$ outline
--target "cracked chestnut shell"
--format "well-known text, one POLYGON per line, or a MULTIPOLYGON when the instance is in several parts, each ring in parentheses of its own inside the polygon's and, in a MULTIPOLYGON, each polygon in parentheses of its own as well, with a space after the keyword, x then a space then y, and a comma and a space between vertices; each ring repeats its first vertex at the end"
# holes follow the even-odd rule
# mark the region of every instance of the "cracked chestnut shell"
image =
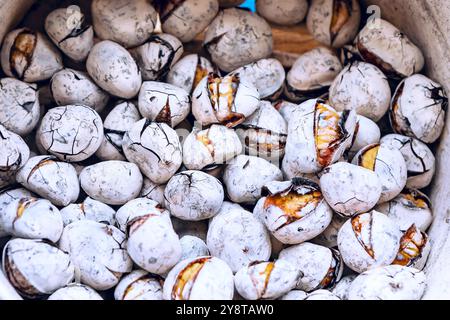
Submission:
POLYGON ((289 122, 288 135, 282 167, 284 172, 290 176, 297 176, 304 173, 315 173, 319 172, 324 168, 338 161, 349 147, 350 148, 356 125, 356 114, 354 111, 339 113, 322 100, 318 99, 316 100, 309 100, 300 105, 296 112, 292 114, 292 118, 289 122))
POLYGON ((66 55, 75 61, 80 62, 84 61, 87 57, 94 43, 94 32, 92 26, 86 23, 84 14, 79 11, 77 12, 68 7, 57 9, 49 13, 45 20, 45 31, 56 46, 66 55))
POLYGON ((433 143, 441 136, 445 123, 445 117, 448 107, 448 100, 447 95, 442 85, 422 75, 417 74, 403 80, 398 86, 392 99, 390 111, 389 115, 392 128, 397 133, 416 138, 426 143, 433 143))
POLYGON ((357 215, 347 221, 340 230, 338 236, 338 247, 344 261, 348 267, 356 272, 361 273, 369 269, 389 265, 395 260, 400 246, 401 233, 396 223, 385 215, 375 211, 370 212, 357 215))
POLYGON ((358 32, 361 16, 361 10, 358 0, 312 0, 308 14, 307 21, 307 27, 310 33, 319 41, 329 46, 338 48, 350 42, 354 39, 358 32))
POLYGON ((416 269, 421 270, 423 269, 427 260, 431 248, 431 244, 428 238, 428 235, 420 230, 413 224, 413 225, 404 232, 400 240, 400 247, 396 258, 393 263, 394 265, 398 265, 416 268, 416 269))
POLYGON ((114 292, 114 296, 115 300, 163 300, 162 292, 162 288, 164 280, 159 276, 149 273, 143 270, 135 270, 127 275, 123 277, 119 283, 116 287, 114 292))
POLYGON ((245 65, 270 56, 272 52, 273 46, 272 31, 270 26, 264 19, 253 13, 237 8, 229 8, 221 11, 211 23, 208 28, 205 35, 204 45, 206 49, 210 54, 213 61, 223 71, 229 72, 245 65))
POLYGON ((165 300, 232 300, 234 293, 234 285, 233 274, 228 265, 218 257, 204 256, 181 261, 170 271, 164 283, 163 292, 163 296, 165 300))
POLYGON ((33 82, 46 80, 51 78, 53 74, 62 69, 63 67, 61 54, 45 36, 38 32, 24 28, 16 29, 7 34, 3 42, 1 53, 1 63, 3 70, 7 76, 12 77, 28 82, 33 82))
POLYGON ((267 195, 264 201, 263 210, 264 222, 269 231, 280 241, 285 244, 298 244, 312 239, 324 231, 330 223, 332 218, 333 213, 331 209, 324 199, 321 191, 318 185, 311 181, 300 178, 295 178, 291 181, 281 182, 273 182, 266 185, 263 191, 267 195))
POLYGON ((81 220, 90 220, 102 223, 109 225, 115 225, 116 223, 115 217, 116 211, 109 206, 99 201, 93 199, 88 196, 83 202, 76 204, 71 204, 61 209, 60 212, 63 220, 64 226, 66 226, 73 222, 81 220))
MULTIPOLYGON (((11 202, 18 199, 28 197, 33 197, 33 193, 24 188, 12 186, 8 186, 0 189, 0 216, 4 216, 5 210, 11 202)), ((8 233, 3 230, 3 227, 0 223, 0 238, 2 238, 8 235, 8 233)))
POLYGON ((29 84, 13 78, 4 78, 0 80, 0 123, 7 129, 21 136, 26 136, 35 128, 39 121, 40 113, 39 93, 35 84, 29 84))

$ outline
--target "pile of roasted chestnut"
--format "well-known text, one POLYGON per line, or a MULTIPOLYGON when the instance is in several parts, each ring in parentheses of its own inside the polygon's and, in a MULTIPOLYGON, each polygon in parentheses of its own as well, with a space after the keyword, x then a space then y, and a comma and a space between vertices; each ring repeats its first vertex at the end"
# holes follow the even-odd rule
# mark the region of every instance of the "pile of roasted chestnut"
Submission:
POLYGON ((442 85, 419 73, 424 67, 423 53, 404 33, 383 19, 365 19, 358 0, 257 0, 257 14, 235 7, 244 1, 204 0, 93 0, 88 13, 75 6, 56 9, 44 17, 45 32, 20 27, 7 33, 1 48, 0 119, 0 233, 4 240, 0 294, 9 285, 23 298, 46 299, 244 299, 327 300, 350 299, 420 299, 427 287, 423 270, 431 246, 426 232, 433 219, 431 202, 421 190, 428 188, 435 171, 435 158, 431 149, 442 133, 448 101, 442 85), (272 23, 291 26, 305 20, 309 31, 323 45, 300 56, 290 68, 273 57, 272 23), (184 45, 204 32, 202 52, 185 52, 184 45))

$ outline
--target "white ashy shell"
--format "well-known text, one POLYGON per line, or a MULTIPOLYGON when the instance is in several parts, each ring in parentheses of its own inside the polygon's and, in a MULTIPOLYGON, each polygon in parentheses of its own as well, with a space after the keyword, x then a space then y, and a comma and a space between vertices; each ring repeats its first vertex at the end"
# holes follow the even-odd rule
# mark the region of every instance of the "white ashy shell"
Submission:
POLYGON ((129 131, 125 134, 123 142, 123 150, 126 157, 129 161, 136 164, 145 176, 154 182, 160 184, 166 183, 175 173, 180 167, 182 163, 182 148, 176 131, 164 123, 151 122, 147 119, 142 119, 134 124, 129 131))
POLYGON ((144 178, 143 186, 140 195, 141 197, 156 201, 157 202, 158 202, 163 208, 165 204, 164 195, 166 185, 158 185, 153 182, 149 179, 148 178, 144 178))
POLYGON ((215 19, 211 23, 208 28, 205 35, 204 46, 210 54, 213 61, 222 71, 229 72, 245 65, 270 56, 272 52, 273 46, 272 31, 270 25, 262 18, 256 14, 241 9, 231 8, 219 12, 215 19))
POLYGON ((218 258, 209 256, 203 256, 184 260, 178 263, 170 272, 166 278, 163 289, 163 296, 165 300, 232 300, 234 293, 234 283, 233 274, 228 265, 223 261, 218 258))
POLYGON ((115 215, 116 211, 109 206, 99 201, 93 199, 88 196, 84 201, 78 204, 71 204, 61 209, 60 212, 65 226, 76 221, 83 220, 90 220, 110 225, 115 225, 115 215))
POLYGON ((281 2, 276 0, 260 0, 256 2, 256 7, 257 13, 266 19, 274 23, 281 25, 293 25, 302 22, 306 16, 308 9, 308 1, 304 0, 285 0, 281 2))
POLYGON ((18 182, 28 189, 42 197, 49 200, 56 206, 66 206, 76 201, 80 191, 80 186, 75 168, 71 164, 57 161, 55 157, 46 155, 48 156, 38 156, 30 158, 25 165, 18 172, 16 178, 18 182))
POLYGON ((136 48, 130 49, 130 53, 136 61, 141 71, 143 80, 150 81, 163 79, 171 68, 181 57, 183 53, 183 45, 177 38, 170 34, 156 34, 151 36, 147 42, 136 48))
POLYGON ((397 133, 416 138, 426 143, 433 143, 439 138, 444 128, 446 111, 448 104, 448 99, 444 88, 438 83, 420 74, 416 74, 407 78, 399 84, 394 94, 391 105, 390 114, 390 119, 392 127, 397 133))
POLYGON ((348 296, 350 300, 420 300, 425 292, 426 286, 426 277, 424 273, 413 268, 394 265, 367 270, 357 277, 351 284, 348 296))
POLYGON ((345 264, 354 271, 361 273, 369 269, 376 267, 390 265, 395 259, 399 249, 401 233, 396 223, 385 215, 375 211, 358 215, 348 220, 341 228, 338 235, 338 246, 345 264))
POLYGON ((312 0, 307 19, 307 27, 310 33, 319 41, 329 46, 332 46, 338 48, 352 41, 358 33, 361 16, 361 10, 358 0, 334 1, 336 0, 312 0))
POLYGON ((3 250, 3 257, 2 261, 4 273, 14 287, 23 295, 30 298, 35 298, 46 294, 50 294, 70 283, 74 277, 74 266, 68 254, 49 244, 41 240, 21 239, 17 238, 9 241, 5 246, 3 250))
POLYGON ((36 134, 42 146, 47 152, 52 154, 61 160, 71 162, 77 162, 85 160, 94 154, 101 145, 103 138, 103 125, 102 120, 98 113, 90 107, 78 105, 68 105, 50 109, 43 118, 36 134))
POLYGON ((167 83, 171 84, 175 86, 184 89, 187 93, 192 93, 202 79, 210 73, 214 72, 214 68, 209 60, 197 54, 189 54, 180 59, 180 60, 171 67, 166 79, 167 83))
POLYGON ((338 214, 334 214, 331 222, 329 226, 318 236, 312 240, 313 243, 330 248, 334 248, 337 247, 337 236, 339 231, 342 226, 348 219, 349 218, 343 217, 342 217, 338 214))
POLYGON ((401 194, 389 202, 377 205, 375 209, 377 211, 385 214, 394 221, 396 222, 401 230, 407 230, 414 223, 421 231, 425 232, 431 224, 433 220, 433 215, 431 201, 425 194, 417 190, 404 190, 401 194))
POLYGON ((169 215, 170 213, 166 210, 162 209, 160 205, 156 202, 152 200, 145 198, 137 198, 129 201, 120 208, 118 210, 115 217, 118 227, 121 231, 126 232, 128 223, 133 220, 146 215, 165 216, 170 225, 171 221, 169 215))
POLYGON ((355 39, 356 46, 360 55, 365 61, 373 64, 380 68, 386 75, 397 77, 407 77, 413 74, 421 71, 424 65, 424 57, 420 49, 410 41, 406 35, 386 20, 377 18, 368 22, 355 39))
POLYGON ((285 71, 281 63, 277 60, 273 58, 269 58, 267 59, 261 59, 257 61, 239 68, 231 72, 229 75, 237 75, 241 81, 252 84, 258 91, 261 99, 272 99, 277 98, 283 87, 286 75, 285 71))
POLYGON ((235 275, 234 280, 236 289, 241 296, 247 300, 272 299, 279 298, 294 288, 300 275, 300 271, 296 267, 296 266, 285 260, 278 260, 274 262, 259 262, 251 263, 247 266, 240 269, 235 275))
POLYGON ((112 226, 88 220, 77 221, 65 227, 59 243, 59 248, 70 255, 70 259, 74 265, 80 278, 81 283, 86 284, 97 290, 106 290, 115 286, 118 282, 123 273, 127 273, 131 271, 132 267, 132 262, 124 247, 126 238, 124 233, 112 226))
POLYGON ((324 168, 336 162, 342 157, 344 153, 351 145, 356 126, 357 117, 354 111, 346 112, 341 114, 337 112, 323 101, 313 99, 305 102, 299 106, 289 122, 288 129, 288 135, 282 167, 284 172, 290 176, 296 176, 302 173, 315 173, 319 172, 324 168))
POLYGON ((79 301, 81 300, 85 301, 90 300, 104 300, 96 291, 89 287, 81 284, 73 283, 56 291, 51 295, 49 296, 48 300, 75 300, 79 301))
POLYGON ((307 293, 303 292, 305 291, 297 290, 292 290, 280 298, 280 300, 285 300, 292 301, 303 300, 307 297, 307 293))
POLYGON ((349 110, 354 110, 360 115, 367 117, 376 122, 382 118, 389 108, 391 97, 391 92, 389 84, 385 75, 376 66, 363 62, 355 62, 346 66, 335 79, 330 88, 329 95, 330 104, 338 111, 349 110))
POLYGON ((75 61, 80 62, 86 59, 94 43, 94 32, 92 26, 85 24, 85 17, 78 7, 72 6, 68 6, 70 7, 57 9, 49 13, 45 20, 45 31, 56 46, 66 55, 75 61))
POLYGON ((397 149, 385 144, 373 144, 364 148, 357 153, 353 159, 353 164, 361 166, 373 171, 377 174, 382 187, 381 198, 380 196, 379 203, 387 202, 395 198, 403 190, 406 185, 407 179, 407 170, 406 163, 400 151, 397 149), (372 157, 376 157, 366 165, 365 163, 365 158, 369 158, 372 157))
POLYGON ((40 117, 40 112, 39 93, 35 84, 29 84, 13 78, 4 78, 0 80, 0 123, 7 129, 22 136, 28 135, 37 125, 40 117))
POLYGON ((63 221, 59 210, 47 200, 28 197, 14 200, 7 206, 0 217, 0 224, 2 229, 11 235, 17 237, 29 239, 45 239, 55 243, 59 240, 63 230, 63 221))
POLYGON ((52 95, 56 103, 61 106, 72 105, 84 105, 93 108, 96 112, 101 112, 107 104, 109 100, 109 95, 95 84, 86 72, 84 72, 66 68, 54 74, 51 80, 50 85, 52 95))
POLYGON ((415 225, 411 225, 403 234, 400 240, 400 247, 396 258, 392 264, 416 268, 416 269, 421 270, 425 267, 431 248, 431 243, 427 234, 419 230, 415 225))
POLYGON ((164 192, 165 206, 175 217, 185 220, 195 221, 209 219, 216 215, 219 211, 222 205, 224 198, 224 190, 220 181, 212 176, 200 171, 183 171, 173 176, 168 182, 164 192))
POLYGON ((61 54, 43 34, 24 28, 16 29, 7 34, 4 39, 1 51, 1 64, 4 72, 7 76, 17 78, 26 82, 35 82, 50 79, 54 73, 62 69, 63 67, 61 54))
POLYGON ((276 166, 265 160, 254 156, 239 155, 227 164, 223 174, 223 180, 227 189, 227 196, 234 202, 252 204, 256 203, 261 196, 262 189, 265 184, 274 181, 282 181, 283 177, 281 170, 276 166))
POLYGON ((93 47, 88 57, 86 64, 87 71, 93 80, 103 89, 112 95, 126 99, 130 99, 136 96, 140 89, 142 82, 140 71, 135 61, 127 50, 114 42, 107 40, 98 43, 93 47))
MULTIPOLYGON (((208 220, 196 221, 188 221, 179 219, 171 215, 171 220, 175 231, 180 237, 189 236, 194 236, 199 238, 204 241, 206 241, 206 237, 208 228, 208 220)), ((225 201, 223 205, 225 205, 225 201)))
POLYGON ((190 42, 208 26, 220 10, 218 0, 193 0, 175 1, 171 0, 169 1, 160 1, 159 8, 162 30, 175 36, 184 43, 190 42))
POLYGON ((162 284, 163 280, 159 276, 151 274, 143 270, 135 270, 127 275, 123 277, 116 287, 114 292, 114 296, 115 300, 163 300, 162 288, 162 284))
POLYGON ((103 124, 104 130, 104 137, 102 142, 95 155, 102 160, 126 160, 125 156, 124 156, 122 147, 124 134, 132 128, 133 124, 140 120, 142 118, 136 106, 131 101, 124 101, 118 103, 108 114, 105 119, 103 124))
POLYGON ((30 151, 28 146, 24 140, 20 136, 13 132, 7 130, 4 126, 0 124, 0 170, 1 174, 11 172, 12 175, 26 163, 30 156, 30 151))
POLYGON ((264 202, 263 211, 264 222, 267 228, 273 235, 276 239, 285 244, 298 244, 313 239, 324 231, 330 223, 333 215, 333 211, 325 201, 318 185, 308 180, 299 178, 295 178, 290 182, 273 182, 265 186, 268 192, 264 202))
POLYGON ((382 189, 380 180, 374 172, 364 168, 343 162, 339 162, 325 169, 320 179, 320 183, 321 189, 326 200, 331 207, 342 216, 350 217, 356 214, 366 212, 373 208, 378 202, 380 198, 382 189))
POLYGON ((199 82, 192 95, 192 112, 196 120, 203 125, 218 123, 225 125, 228 127, 234 127, 242 122, 257 110, 260 100, 260 96, 256 88, 250 83, 240 80, 239 75, 229 75, 222 78, 219 75, 211 73, 199 82))
POLYGON ((155 27, 157 20, 157 12, 148 0, 117 0, 113 1, 101 0, 93 0, 91 6, 92 16, 95 33, 101 40, 112 40, 126 47, 135 47, 145 42, 151 35, 155 27))
MULTIPOLYGON (((4 215, 5 211, 9 204, 15 200, 28 197, 33 197, 33 194, 25 188, 22 188, 18 187, 20 188, 16 188, 10 189, 8 188, 0 189, 0 217, 4 215)), ((0 225, 0 238, 4 237, 8 235, 3 228, 1 223, 0 225)))
POLYGON ((344 265, 340 253, 336 250, 309 243, 303 243, 301 244, 289 247, 281 251, 279 257, 279 261, 284 260, 289 262, 298 269, 301 275, 296 285, 296 289, 308 292, 320 289, 332 289, 342 276, 344 265))
POLYGON ((186 235, 182 237, 181 236, 180 241, 182 249, 182 255, 181 260, 189 259, 203 256, 207 256, 210 254, 207 246, 205 242, 201 239, 197 237, 188 235, 186 235))
POLYGON ((290 100, 298 102, 310 98, 315 98, 327 92, 330 85, 342 69, 342 65, 339 59, 334 52, 327 48, 322 47, 318 47, 303 54, 295 61, 286 78, 285 94, 290 100))
POLYGON ((266 261, 270 258, 271 252, 271 244, 269 234, 261 221, 251 213, 241 208, 233 206, 229 207, 225 202, 221 211, 210 222, 207 237, 207 245, 212 255, 220 258, 226 262, 235 273, 243 267, 254 261, 266 261))
POLYGON ((435 171, 435 157, 429 147, 425 144, 417 139, 396 134, 391 134, 384 136, 381 140, 381 144, 388 145, 399 150, 402 154, 406 162, 408 175, 406 187, 414 189, 421 189, 427 187, 432 181, 435 171))
POLYGON ((306 298, 303 300, 320 301, 325 301, 329 300, 331 301, 340 300, 340 298, 331 292, 330 291, 321 289, 308 294, 306 298))
POLYGON ((236 130, 236 132, 240 138, 242 143, 245 147, 247 153, 252 156, 257 156, 269 160, 274 163, 278 164, 283 156, 288 132, 286 122, 279 112, 274 108, 270 102, 266 101, 260 101, 258 109, 241 124, 236 130))
POLYGON ((287 101, 288 100, 281 100, 274 103, 273 102, 273 107, 279 112, 286 122, 288 124, 289 124, 290 120, 291 119, 293 114, 295 114, 297 109, 299 109, 301 105, 287 101))
POLYGON ((178 236, 174 230, 171 222, 166 211, 153 210, 151 213, 138 213, 140 215, 130 216, 127 225, 127 232, 128 236, 127 245, 127 250, 129 255, 138 266, 147 271, 159 275, 163 275, 170 271, 172 267, 180 261, 182 252, 181 244, 178 236))
POLYGON ((344 277, 340 280, 332 291, 332 293, 339 297, 342 300, 348 300, 348 296, 351 284, 357 276, 358 275, 355 274, 344 277))
POLYGON ((190 104, 191 100, 189 94, 184 90, 173 85, 165 83, 153 81, 148 81, 143 83, 139 94, 139 98, 138 102, 139 110, 142 116, 156 122, 165 123, 173 128, 179 124, 189 115, 190 109, 190 104))
POLYGON ((123 161, 104 161, 84 168, 79 175, 80 182, 83 189, 90 197, 101 202, 112 205, 121 205, 137 197, 142 187, 143 179, 138 167, 135 164, 123 161))
POLYGON ((378 126, 375 122, 368 118, 360 115, 357 115, 357 124, 356 128, 355 133, 350 151, 353 153, 357 152, 368 145, 375 144, 380 142, 381 134, 380 128, 378 126))
POLYGON ((191 170, 202 170, 210 166, 226 163, 242 152, 242 145, 238 136, 235 131, 224 126, 220 125, 213 125, 207 129, 200 131, 194 128, 193 132, 186 137, 183 146, 183 162, 186 167, 191 170))

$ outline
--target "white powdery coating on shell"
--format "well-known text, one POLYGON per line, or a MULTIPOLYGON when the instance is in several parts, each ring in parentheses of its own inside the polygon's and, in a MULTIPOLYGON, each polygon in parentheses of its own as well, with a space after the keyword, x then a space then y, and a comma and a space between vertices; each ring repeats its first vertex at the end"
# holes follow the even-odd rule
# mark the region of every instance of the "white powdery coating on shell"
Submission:
POLYGON ((401 233, 396 223, 383 214, 375 211, 361 214, 347 221, 341 228, 338 234, 338 246, 345 264, 354 271, 360 273, 372 268, 389 265, 393 262, 396 257, 400 244, 401 233))
MULTIPOLYGON (((28 197, 33 197, 33 194, 31 192, 24 188, 18 188, 10 189, 6 188, 1 190, 0 191, 0 216, 3 216, 5 214, 5 210, 11 202, 18 199, 28 197)), ((0 224, 0 238, 1 238, 8 235, 7 234, 3 229, 3 227, 1 223, 0 224)))
POLYGON ((299 23, 304 20, 308 11, 308 2, 305 0, 286 0, 281 2, 276 0, 260 0, 256 2, 256 9, 259 14, 266 19, 274 23, 282 25, 293 25, 299 23))
POLYGON ((92 198, 110 205, 122 205, 138 196, 142 186, 143 178, 138 168, 135 164, 122 161, 104 161, 87 167, 82 170, 79 177, 82 189, 92 198))
POLYGON ((228 163, 223 174, 223 180, 227 189, 227 194, 232 201, 238 203, 244 203, 255 204, 261 196, 261 192, 264 185, 269 182, 276 181, 281 181, 283 177, 281 170, 277 167, 264 159, 252 156, 239 155, 228 163))
POLYGON ((337 246, 337 236, 339 231, 342 226, 348 219, 337 214, 334 214, 331 222, 329 226, 318 236, 312 240, 313 243, 330 248, 338 247, 337 246))
POLYGON ((144 181, 140 196, 157 202, 163 207, 165 206, 165 202, 164 195, 166 185, 160 185, 156 184, 149 179, 144 177, 144 181))
POLYGON ((360 55, 368 62, 375 64, 385 72, 392 73, 405 77, 421 71, 424 65, 424 57, 420 49, 412 43, 408 37, 393 25, 385 20, 378 18, 373 21, 369 22, 359 33, 355 41, 360 55))
POLYGON ((44 116, 36 134, 43 148, 49 153, 54 155, 61 160, 71 162, 77 162, 85 160, 94 154, 101 145, 103 138, 103 127, 102 120, 98 113, 90 107, 78 105, 68 105, 50 109, 44 116))
POLYGON ((413 268, 393 265, 374 269, 365 272, 357 277, 352 283, 350 287, 348 296, 349 300, 420 300, 422 297, 426 288, 426 277, 424 273, 413 268))
POLYGON ((336 300, 340 300, 340 298, 331 292, 327 290, 317 290, 307 295, 307 297, 303 300, 312 300, 323 301, 332 300, 332 301, 336 300))
POLYGON ((64 251, 69 253, 71 260, 75 267, 80 278, 81 283, 86 284, 97 290, 106 290, 115 286, 118 282, 123 273, 127 273, 131 271, 132 267, 132 262, 125 249, 124 249, 126 238, 125 234, 115 227, 87 220, 81 220, 73 223, 65 227, 59 243, 59 248, 64 251))
POLYGON ((54 205, 61 206, 65 206, 76 201, 80 191, 80 186, 75 168, 71 164, 57 161, 56 157, 48 156, 38 156, 30 158, 27 162, 18 172, 16 178, 18 183, 42 197, 51 201, 54 205))
POLYGON ((375 144, 380 142, 381 134, 380 129, 376 123, 370 119, 366 117, 358 115, 357 117, 358 121, 356 133, 350 151, 355 153, 367 146, 371 144, 375 144))
POLYGON ((310 243, 303 243, 301 244, 289 247, 281 251, 279 255, 279 260, 284 260, 289 262, 297 268, 301 274, 300 278, 296 285, 296 289, 308 292, 320 289, 328 289, 334 286, 334 284, 340 280, 343 270, 343 264, 340 256, 331 249, 310 243), (331 268, 335 267, 331 281, 327 283, 323 283, 324 280, 330 276, 329 273, 331 268))
POLYGON ((391 99, 391 92, 389 84, 386 77, 380 69, 373 65, 363 62, 355 62, 346 66, 335 79, 330 88, 329 93, 330 104, 338 111, 349 110, 354 110, 360 115, 367 117, 376 122, 380 120, 384 115, 388 111, 391 99))
POLYGON ((267 261, 271 253, 271 246, 269 234, 262 222, 257 219, 252 213, 232 206, 229 210, 223 210, 210 221, 207 237, 207 245, 212 255, 220 258, 226 262, 234 272, 254 261, 267 261))
POLYGON ((103 160, 118 160, 123 161, 127 159, 124 156, 122 147, 123 143, 123 139, 126 132, 131 129, 134 124, 142 118, 136 106, 131 101, 125 101, 119 103, 109 112, 104 121, 104 137, 102 143, 96 153, 96 156, 103 160))
POLYGON ((210 254, 207 246, 205 242, 201 239, 197 237, 188 235, 186 235, 180 238, 180 242, 182 247, 182 255, 181 260, 189 259, 203 256, 207 256, 210 254))
POLYGON ((83 220, 90 220, 111 225, 116 225, 115 217, 116 211, 109 206, 99 201, 93 199, 88 196, 82 203, 76 204, 71 204, 61 209, 61 215, 65 226, 76 221, 83 220))
POLYGON ((30 151, 28 146, 24 140, 18 135, 13 132, 9 131, 4 127, 0 123, 0 189, 8 185, 14 181, 17 170, 21 168, 28 160, 30 156, 30 151))
POLYGON ((41 294, 50 294, 71 282, 74 277, 74 266, 68 254, 51 245, 46 243, 42 240, 18 239, 19 238, 8 241, 3 250, 3 268, 5 274, 18 290, 27 296, 31 297, 41 294))
POLYGON ((101 112, 107 104, 109 100, 109 95, 94 83, 87 73, 68 68, 66 68, 54 74, 51 80, 50 89, 53 97, 56 103, 61 106, 72 105, 84 105, 93 108, 96 112, 101 112))
POLYGON ((95 33, 101 40, 111 40, 119 43, 127 48, 137 46, 145 42, 151 35, 155 27, 157 19, 157 13, 151 3, 145 0, 117 0, 113 1, 103 0, 93 0, 91 6, 92 16, 95 33))
POLYGON ((223 187, 219 180, 201 171, 183 171, 172 177, 167 184, 164 194, 165 201, 165 205, 172 215, 184 220, 197 221, 211 218, 217 214, 221 207, 224 199, 224 192, 223 187))
POLYGON ((22 136, 26 136, 35 128, 38 123, 40 115, 39 93, 35 84, 29 84, 13 78, 4 78, 0 80, 0 123, 7 129, 22 136))
POLYGON ((163 122, 174 128, 184 120, 190 114, 190 104, 191 100, 189 94, 184 90, 173 85, 154 81, 145 81, 142 85, 139 95, 138 106, 139 106, 139 110, 143 117, 147 118, 153 121, 163 122))
POLYGON ((84 25, 84 21, 85 17, 83 13, 70 7, 65 8, 59 8, 49 13, 45 20, 45 31, 56 46, 66 55, 75 61, 80 62, 86 59, 94 43, 94 31, 92 26, 84 25))
POLYGON ((307 297, 307 293, 303 292, 305 291, 297 290, 292 290, 280 298, 280 300, 285 300, 292 301, 303 300, 307 297))
POLYGON ((86 64, 87 71, 93 80, 103 89, 110 94, 121 98, 128 99, 135 97, 138 93, 142 83, 141 75, 137 64, 127 50, 114 42, 107 40, 98 43, 93 47, 88 57, 86 64))
POLYGON ((342 300, 348 300, 348 298, 350 287, 352 283, 357 276, 358 275, 352 275, 344 277, 343 277, 337 284, 335 288, 332 291, 332 293, 339 297, 342 300))
POLYGON ((251 63, 263 58, 267 58, 272 52, 273 46, 272 31, 270 26, 264 19, 253 13, 235 8, 222 10, 211 23, 206 32, 204 44, 211 56, 213 61, 224 71, 229 72, 247 64, 251 63))
POLYGON ((135 270, 127 275, 123 277, 119 283, 116 287, 114 292, 114 296, 115 300, 163 300, 162 285, 163 280, 157 276, 150 274, 143 270, 135 270))
POLYGON ((433 153, 427 145, 417 139, 396 134, 385 135, 381 140, 381 143, 397 149, 401 152, 406 162, 408 174, 408 178, 406 186, 407 188, 420 189, 427 187, 431 182, 435 173, 435 157, 433 153))
POLYGON ((162 22, 162 31, 172 34, 185 43, 192 40, 208 26, 217 14, 219 10, 218 0, 186 0, 184 1, 168 1, 169 3, 168 7, 174 6, 174 9, 169 11, 169 13, 165 12, 160 13, 162 22), (178 4, 171 4, 173 3, 180 3, 178 4))
POLYGON ((380 198, 382 189, 380 181, 378 177, 374 172, 367 169, 343 162, 339 162, 325 169, 320 181, 321 189, 326 200, 333 209, 341 215, 350 217, 356 214, 366 212, 374 207, 378 202, 380 198))
POLYGON ((220 259, 215 257, 206 256, 183 260, 180 262, 171 270, 166 278, 163 289, 163 296, 165 300, 194 300, 232 300, 234 293, 234 283, 233 274, 229 266, 225 262, 220 259), (189 270, 189 267, 196 264, 200 264, 200 270, 192 277, 188 277, 186 286, 176 280, 185 272, 189 270))
POLYGON ((49 200, 27 197, 14 200, 7 206, 0 217, 0 224, 5 231, 14 236, 17 237, 29 239, 45 239, 55 243, 59 240, 63 230, 63 221, 59 210, 48 201, 49 200))
POLYGON ((66 300, 88 301, 89 300, 104 300, 96 291, 89 287, 85 285, 73 283, 56 291, 48 297, 48 300, 57 300, 61 301, 66 300))
POLYGON ((166 183, 172 177, 182 164, 182 148, 176 131, 164 123, 151 122, 147 119, 142 119, 134 124, 130 130, 125 134, 123 144, 123 150, 128 161, 136 164, 145 176, 154 182, 160 184, 166 183))
POLYGON ((236 274, 234 280, 236 289, 241 296, 247 300, 270 299, 276 299, 282 296, 294 288, 301 272, 296 267, 296 266, 285 260, 278 260, 274 262, 259 262, 240 269, 236 274))

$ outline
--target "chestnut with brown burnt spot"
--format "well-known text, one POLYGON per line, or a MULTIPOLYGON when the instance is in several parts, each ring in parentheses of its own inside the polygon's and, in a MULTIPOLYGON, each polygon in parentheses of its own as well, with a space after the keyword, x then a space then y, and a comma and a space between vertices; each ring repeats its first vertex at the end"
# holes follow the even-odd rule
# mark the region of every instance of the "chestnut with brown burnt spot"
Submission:
POLYGON ((204 257, 192 261, 179 272, 173 287, 172 290, 172 299, 175 300, 189 300, 189 299, 194 283, 202 269, 205 265, 212 257, 204 257))
POLYGON ((14 41, 13 45, 10 50, 10 55, 9 59, 11 71, 15 77, 23 80, 25 73, 30 66, 31 65, 34 52, 37 42, 37 35, 34 31, 27 29, 23 29, 16 37, 14 41))
POLYGON ((375 254, 373 248, 373 244, 371 243, 372 223, 373 222, 372 213, 369 213, 369 218, 367 222, 367 219, 361 221, 361 215, 357 215, 351 219, 351 225, 356 238, 361 245, 367 253, 372 259, 375 259, 375 254), (362 234, 363 232, 363 228, 366 229, 367 227, 367 231, 369 234, 369 242, 367 243, 365 239, 364 240, 362 234))

